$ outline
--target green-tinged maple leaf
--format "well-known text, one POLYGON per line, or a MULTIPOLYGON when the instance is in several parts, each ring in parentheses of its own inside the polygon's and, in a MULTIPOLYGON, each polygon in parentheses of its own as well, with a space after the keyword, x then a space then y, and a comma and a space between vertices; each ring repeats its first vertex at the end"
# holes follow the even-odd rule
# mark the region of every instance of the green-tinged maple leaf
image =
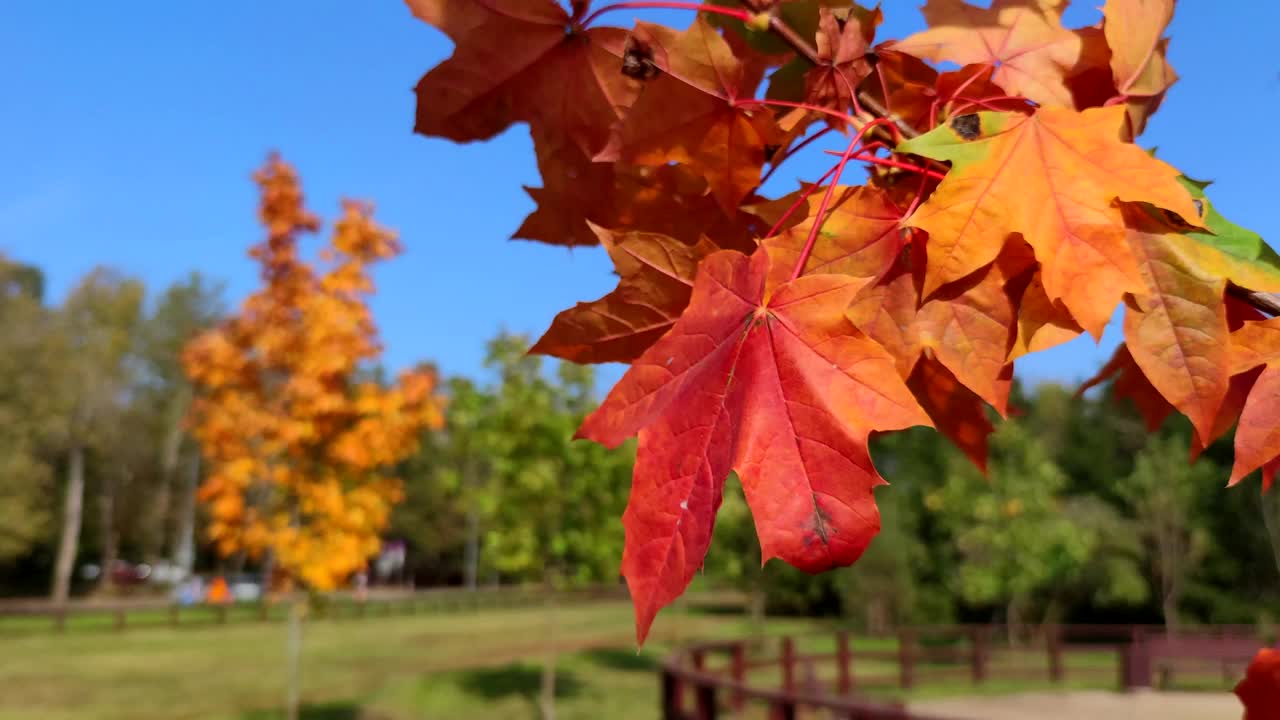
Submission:
MULTIPOLYGON (((824 9, 833 10, 840 21, 846 24, 850 19, 874 31, 874 27, 880 21, 878 8, 871 10, 862 7, 848 0, 781 0, 774 11, 779 19, 803 38, 812 38, 819 32, 819 12, 824 9)), ((709 15, 708 19, 713 25, 731 30, 735 34, 741 37, 758 52, 779 57, 790 56, 794 49, 783 39, 766 28, 751 27, 739 20, 719 15, 709 15)), ((711 4, 726 7, 752 9, 752 3, 739 0, 711 0, 711 4)), ((873 38, 867 37, 868 43, 873 38)))
POLYGON ((749 257, 728 250, 712 254, 700 263, 691 302, 672 330, 635 362, 601 406, 584 423, 578 434, 612 447, 638 432, 639 446, 631 496, 623 519, 627 537, 622 566, 635 605, 638 639, 643 640, 658 609, 680 595, 703 561, 725 478, 732 469, 739 475, 756 523, 764 560, 776 557, 811 573, 855 562, 880 527, 872 489, 884 483, 871 462, 866 443, 870 432, 930 423, 897 373, 890 355, 851 326, 843 314, 857 288, 843 275, 808 275, 765 292, 771 258, 763 248, 749 257))
POLYGON ((595 159, 661 166, 669 162, 685 163, 705 177, 713 194, 727 214, 735 213, 740 202, 759 184, 767 147, 778 139, 779 131, 771 113, 752 101, 755 87, 745 82, 743 68, 722 36, 701 17, 686 31, 677 31, 661 26, 638 22, 634 37, 652 53, 652 61, 662 74, 648 82, 622 122, 616 128, 608 145, 595 159))
POLYGON ((1080 325, 1098 338, 1123 294, 1142 286, 1116 199, 1146 202, 1190 219, 1198 216, 1190 195, 1176 180, 1179 171, 1119 139, 1124 120, 1124 108, 1110 107, 1083 111, 1043 108, 1031 115, 985 112, 951 118, 949 124, 898 145, 898 151, 952 162, 952 169, 933 194, 906 222, 929 232, 929 255, 924 290, 926 297, 944 284, 963 277, 993 261, 1011 233, 1020 233, 1035 251, 1047 296, 1062 303, 1080 325))
POLYGON ((479 0, 409 0, 416 14, 444 30, 456 43, 454 55, 427 73, 416 86, 418 105, 415 132, 461 142, 488 139, 515 123, 525 121, 545 136, 572 139, 585 153, 592 154, 603 148, 612 127, 635 98, 640 84, 620 71, 626 31, 611 27, 576 28, 570 15, 554 0, 535 0, 497 5, 479 0))
POLYGON ((1128 99, 1126 103, 1133 137, 1140 134, 1144 128, 1148 117, 1158 108, 1167 90, 1178 78, 1166 58, 1168 40, 1162 36, 1174 14, 1174 0, 1107 0, 1103 10, 1104 17, 1103 30, 1110 53, 1110 63, 1117 92, 1128 99))
POLYGON ((620 278, 617 289, 597 300, 580 304, 559 314, 531 351, 558 357, 578 363, 629 362, 637 358, 668 330, 689 303, 695 271, 700 260, 719 248, 705 238, 690 246, 664 235, 640 232, 618 232, 593 226, 594 232, 608 251, 620 278))
POLYGON ((938 430, 958 448, 983 472, 987 470, 988 438, 995 429, 987 416, 986 405, 982 399, 957 381, 947 368, 933 358, 926 356, 920 359, 908 381, 908 385, 938 430))
POLYGON ((960 0, 928 0, 922 11, 930 28, 890 45, 893 49, 936 62, 948 61, 960 64, 989 64, 995 68, 993 82, 1010 94, 1021 95, 1043 106, 1074 107, 1071 93, 1065 83, 1066 76, 1078 62, 1081 51, 1081 37, 1061 25, 1061 3, 1042 0, 995 0, 989 9, 970 5, 960 0))
POLYGON ((1259 234, 1236 224, 1222 216, 1205 193, 1205 189, 1211 185, 1211 181, 1199 181, 1182 176, 1178 179, 1188 190, 1196 201, 1196 205, 1200 212, 1201 224, 1210 232, 1201 232, 1191 228, 1186 228, 1186 234, 1218 249, 1245 260, 1259 261, 1280 271, 1280 256, 1264 240, 1259 234))

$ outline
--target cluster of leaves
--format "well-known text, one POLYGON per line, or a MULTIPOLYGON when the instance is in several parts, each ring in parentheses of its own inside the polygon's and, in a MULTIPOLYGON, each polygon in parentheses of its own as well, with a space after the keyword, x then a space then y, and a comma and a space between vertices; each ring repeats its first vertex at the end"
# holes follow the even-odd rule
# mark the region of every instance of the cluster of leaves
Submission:
POLYGON ((1064 0, 995 0, 988 9, 953 0, 930 0, 923 9, 929 28, 908 38, 875 43, 881 12, 838 0, 721 0, 713 4, 623 1, 592 9, 588 0, 499 4, 477 0, 408 0, 413 11, 456 41, 455 53, 419 82, 416 131, 461 142, 487 138, 520 121, 530 126, 544 187, 528 191, 538 205, 515 236, 560 245, 602 244, 613 258, 620 282, 613 293, 560 314, 533 350, 580 362, 627 361, 631 369, 578 432, 608 446, 639 438, 622 567, 634 599, 641 641, 657 610, 681 593, 703 562, 726 476, 738 472, 765 556, 814 572, 855 562, 880 527, 872 490, 884 483, 866 450, 869 434, 932 424, 984 467, 991 409, 1006 414, 1014 360, 1087 332, 1097 338, 1119 304, 1125 304, 1125 345, 1104 371, 1158 424, 1175 409, 1192 420, 1196 453, 1239 422, 1233 481, 1266 464, 1269 482, 1280 447, 1272 399, 1280 386, 1280 324, 1235 298, 1280 290, 1280 272, 1260 238, 1222 219, 1197 183, 1132 143, 1176 79, 1164 56, 1174 0, 1108 0, 1096 27, 1063 27, 1064 0), (829 172, 784 198, 764 198, 760 187, 785 160, 833 131, 850 137, 829 172), (601 26, 602 16, 653 7, 686 7, 700 12, 685 31, 639 21, 632 29, 601 26), (861 187, 840 184, 848 163, 866 164, 867 180, 861 187))
POLYGON ((186 372, 202 391, 193 408, 194 431, 211 468, 199 494, 212 515, 207 533, 224 555, 239 551, 255 558, 270 550, 278 577, 319 591, 332 589, 362 567, 379 546, 379 536, 402 489, 389 468, 415 450, 421 430, 441 426, 443 406, 435 392, 436 376, 428 367, 405 371, 393 387, 359 377, 362 365, 376 358, 381 348, 364 298, 374 290, 367 270, 372 263, 394 257, 400 250, 394 235, 374 223, 370 206, 348 200, 323 256, 331 266, 319 275, 300 256, 298 236, 318 230, 319 220, 305 210, 297 175, 275 156, 254 176, 261 188, 260 216, 268 237, 249 252, 262 266, 263 288, 249 297, 235 316, 191 341, 184 354, 186 372))

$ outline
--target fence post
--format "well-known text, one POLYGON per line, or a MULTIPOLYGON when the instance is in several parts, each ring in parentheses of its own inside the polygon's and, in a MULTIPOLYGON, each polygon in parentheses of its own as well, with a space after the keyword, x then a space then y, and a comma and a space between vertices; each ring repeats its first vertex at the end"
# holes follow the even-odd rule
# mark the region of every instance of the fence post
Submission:
POLYGON ((1064 678, 1064 673, 1061 642, 1061 629, 1056 623, 1046 627, 1046 643, 1048 652, 1049 672, 1050 680, 1055 683, 1061 683, 1064 678))
MULTIPOLYGON (((734 683, 740 686, 745 684, 746 668, 745 645, 741 640, 733 644, 731 660, 731 672, 734 683)), ((734 689, 732 697, 732 704, 734 709, 740 711, 745 703, 745 698, 740 687, 734 689)))
POLYGON ((914 643, 914 632, 905 628, 899 630, 898 637, 899 644, 900 688, 907 689, 913 687, 914 682, 913 665, 915 660, 914 643))
POLYGON ((971 635, 972 652, 971 659, 972 680, 975 685, 983 684, 987 677, 988 652, 990 632, 990 628, 986 626, 981 626, 971 629, 971 635))
POLYGON ((1121 668, 1122 676, 1122 685, 1126 690, 1141 687, 1150 687, 1152 683, 1151 672, 1150 651, 1142 628, 1134 628, 1128 645, 1121 648, 1122 658, 1121 668))
POLYGON ((795 651, 793 638, 786 636, 781 639, 781 649, 782 687, 785 692, 793 692, 795 685, 795 651))
POLYGON ((124 608, 116 608, 114 615, 115 615, 114 628, 117 631, 123 631, 126 626, 126 612, 124 608))
POLYGON ((843 630, 837 633, 837 653, 838 691, 840 695, 845 695, 850 693, 852 689, 851 656, 849 637, 848 632, 843 630))
POLYGON ((681 705, 682 686, 680 677, 674 673, 670 669, 664 668, 662 675, 661 691, 662 713, 663 720, 684 720, 681 705))
POLYGON ((717 720, 716 689, 714 684, 698 683, 695 688, 696 717, 700 720, 717 720))
POLYGON ((774 701, 771 707, 770 716, 770 720, 796 720, 797 716, 797 705, 791 698, 787 698, 774 701))

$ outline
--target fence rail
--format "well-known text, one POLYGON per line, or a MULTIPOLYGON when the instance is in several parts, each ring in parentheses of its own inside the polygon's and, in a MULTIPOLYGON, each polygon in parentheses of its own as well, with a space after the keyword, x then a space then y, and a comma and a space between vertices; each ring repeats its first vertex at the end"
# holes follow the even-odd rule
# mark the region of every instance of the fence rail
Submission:
POLYGON ((896 688, 900 693, 930 681, 965 682, 977 687, 991 680, 1037 679, 1056 685, 1070 679, 1097 679, 1099 671, 1110 673, 1118 690, 1152 686, 1156 670, 1165 680, 1173 670, 1220 670, 1227 682, 1239 674, 1259 647, 1268 644, 1253 626, 1220 626, 1171 631, 1159 626, 1045 625, 1026 644, 1012 645, 994 642, 991 626, 936 626, 905 628, 882 640, 896 648, 854 651, 851 634, 842 630, 826 636, 782 636, 756 646, 758 639, 696 644, 669 656, 660 670, 663 720, 717 720, 730 710, 736 718, 748 706, 766 708, 770 720, 795 720, 802 715, 845 720, 938 720, 908 709, 901 702, 875 701, 860 694, 868 690, 896 688), (1070 655, 1112 656, 1104 668, 1066 662, 1070 655))
MULTIPOLYGON (((200 603, 184 605, 159 598, 72 601, 60 606, 41 600, 0 600, 0 627, 7 634, 16 630, 65 632, 69 629, 120 631, 142 627, 191 627, 244 622, 275 622, 285 620, 290 597, 273 597, 262 601, 221 604, 200 603)), ((549 593, 541 586, 505 586, 476 588, 436 588, 417 590, 383 590, 372 592, 363 600, 350 593, 336 593, 319 597, 312 610, 312 618, 320 620, 339 620, 410 615, 420 613, 527 607, 547 603, 549 593)), ((566 604, 627 599, 626 589, 619 585, 604 585, 556 592, 551 599, 559 604, 566 604)), ((730 594, 708 593, 692 599, 693 603, 713 604, 736 601, 730 594)))

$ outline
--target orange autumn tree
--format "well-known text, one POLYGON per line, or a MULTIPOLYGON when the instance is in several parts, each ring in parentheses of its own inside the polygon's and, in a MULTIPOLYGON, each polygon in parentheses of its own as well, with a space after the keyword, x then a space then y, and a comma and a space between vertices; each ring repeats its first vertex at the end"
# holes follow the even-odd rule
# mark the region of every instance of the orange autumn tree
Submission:
POLYGON ((425 367, 404 372, 392 388, 360 376, 362 366, 376 359, 382 349, 365 298, 374 291, 368 268, 401 252, 394 234, 374 223, 370 204, 346 200, 329 244, 319 255, 328 268, 317 271, 299 255, 299 236, 318 231, 321 222, 305 209, 297 175, 291 167, 274 155, 254 177, 262 192, 259 214, 268 236, 249 253, 261 266, 262 287, 245 301, 239 313, 191 342, 183 356, 186 373, 202 391, 193 408, 192 423, 210 469, 199 495, 210 511, 209 537, 222 555, 242 552, 251 557, 270 555, 275 575, 286 587, 298 584, 315 591, 334 590, 376 553, 393 505, 402 498, 401 483, 390 471, 394 464, 415 450, 420 431, 442 425, 442 400, 435 394, 436 375, 425 367))

